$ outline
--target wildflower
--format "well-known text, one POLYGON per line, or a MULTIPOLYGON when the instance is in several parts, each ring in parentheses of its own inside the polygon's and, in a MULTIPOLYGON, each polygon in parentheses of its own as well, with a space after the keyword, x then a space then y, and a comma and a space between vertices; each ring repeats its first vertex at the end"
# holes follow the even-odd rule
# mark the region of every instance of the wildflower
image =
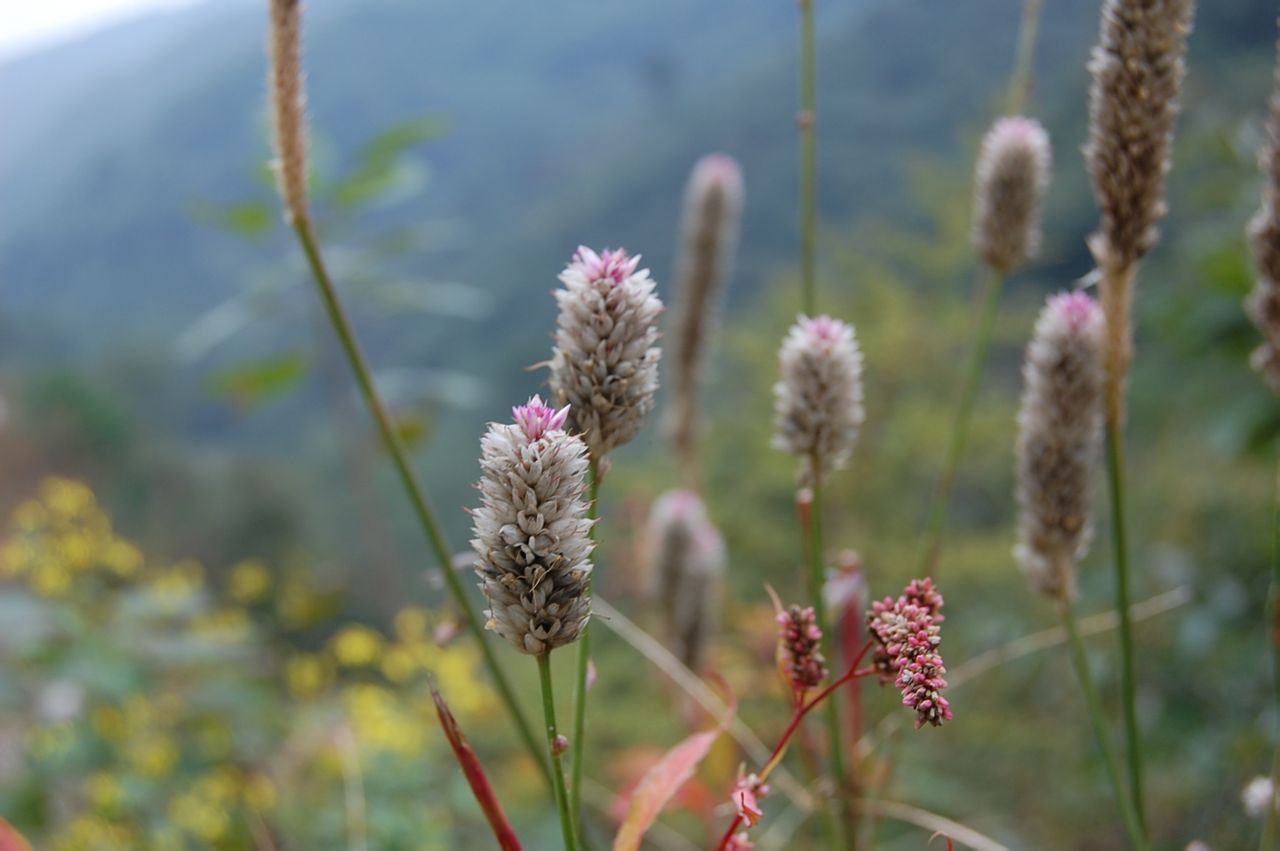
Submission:
POLYGON ((738 814, 744 824, 748 827, 756 825, 764 814, 758 801, 769 794, 770 788, 754 773, 744 775, 740 774, 732 794, 732 799, 738 814))
POLYGON ((1104 320, 1098 304, 1082 292, 1051 296, 1037 321, 1024 366, 1025 386, 1018 421, 1017 461, 1018 541, 1013 554, 1038 591, 1064 604, 1074 598, 1076 565, 1087 550, 1092 535, 1091 487, 1100 447, 1104 379, 1103 370, 1104 320))
POLYGON ((984 138, 976 167, 976 183, 972 240, 977 251, 988 265, 1003 274, 1009 274, 1039 250, 1041 206, 1049 183, 1051 152, 1048 135, 1038 122, 1024 117, 1006 117, 997 120, 984 138))
POLYGON ((1264 343, 1253 352, 1251 363, 1263 376, 1273 391, 1280 393, 1280 62, 1278 60, 1270 103, 1270 115, 1267 130, 1267 143, 1261 158, 1266 183, 1261 206, 1251 221, 1249 229, 1255 265, 1258 275, 1255 287, 1246 303, 1247 313, 1263 335, 1264 343))
POLYGON ((627 255, 623 250, 596 252, 581 246, 559 278, 564 287, 555 292, 559 313, 550 377, 551 393, 558 404, 569 406, 569 427, 585 441, 593 459, 601 463, 611 450, 632 440, 654 406, 660 350, 654 346, 658 336, 656 322, 663 305, 654 293, 655 284, 647 269, 637 270, 640 257, 627 255))
POLYGON ((708 642, 715 630, 719 595, 725 569, 725 549, 723 539, 708 518, 702 501, 693 491, 675 490, 665 493, 656 500, 651 511, 648 532, 651 569, 676 655, 692 670, 699 671, 708 642))
POLYGON ((1241 799, 1245 814, 1252 818, 1263 818, 1267 813, 1268 807, 1277 807, 1275 789, 1271 778, 1264 776, 1257 776, 1250 781, 1241 792, 1241 799))
POLYGON ((911 581, 896 600, 888 597, 873 603, 867 618, 869 630, 877 645, 874 662, 883 684, 891 680, 903 693, 902 704, 915 710, 917 730, 926 723, 937 726, 953 717, 949 702, 940 692, 947 684, 944 678, 946 670, 938 649, 940 642, 940 624, 945 618, 940 612, 944 601, 929 578, 911 581))
POLYGON ((685 191, 675 291, 678 299, 675 319, 673 408, 668 423, 668 429, 683 470, 691 475, 696 466, 694 457, 698 426, 696 399, 718 310, 721 292, 729 277, 738 237, 743 198, 742 176, 736 160, 723 154, 711 154, 697 161, 685 191))
POLYGON ((828 674, 824 658, 820 651, 822 632, 818 624, 814 608, 792 605, 787 610, 777 612, 776 619, 779 626, 778 647, 779 665, 797 703, 802 702, 806 692, 822 683, 828 674))
POLYGON ((272 99, 277 160, 274 164, 281 193, 291 221, 305 216, 307 200, 307 145, 305 121, 305 92, 302 81, 301 60, 301 19, 300 0, 271 0, 271 19, 270 42, 271 67, 269 85, 272 99))
POLYGON ((272 577, 270 571, 260 560, 245 560, 235 565, 230 572, 228 583, 228 593, 234 601, 246 605, 260 602, 269 595, 272 584, 272 577))
POLYGON ((371 628, 363 625, 355 624, 343 627, 330 641, 330 649, 338 664, 344 667, 362 667, 374 664, 382 653, 384 641, 381 635, 371 628))
POLYGON ((862 359, 852 326, 828 316, 813 318, 801 316, 785 338, 780 353, 781 380, 775 386, 775 446, 798 456, 801 462, 800 479, 807 484, 815 475, 819 479, 843 466, 851 452, 863 420, 862 359))
POLYGON ((1132 299, 1136 264, 1157 241, 1156 222, 1165 214, 1164 179, 1170 167, 1169 156, 1184 66, 1187 36, 1191 28, 1194 0, 1106 0, 1102 12, 1100 37, 1088 67, 1092 74, 1089 138, 1084 151, 1101 217, 1099 228, 1090 238, 1089 245, 1100 272, 1100 296, 1107 323, 1107 383, 1106 416, 1117 424, 1123 419, 1126 381, 1132 354, 1132 299))
POLYGON ((592 523, 586 517, 587 444, 564 430, 570 409, 553 410, 535 396, 526 405, 513 408, 514 424, 491 424, 482 441, 481 507, 473 511, 474 548, 481 589, 490 604, 488 625, 523 652, 538 655, 577 640, 589 616, 588 580, 592 567, 588 559, 593 547, 588 535, 592 523))

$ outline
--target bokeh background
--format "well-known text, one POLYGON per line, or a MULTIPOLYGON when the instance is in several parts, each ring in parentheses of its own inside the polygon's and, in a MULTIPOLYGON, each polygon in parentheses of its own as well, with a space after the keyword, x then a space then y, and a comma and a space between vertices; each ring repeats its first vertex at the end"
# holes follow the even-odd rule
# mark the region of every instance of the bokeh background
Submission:
MULTIPOLYGON (((0 54, 0 760, 0 813, 43 849, 442 849, 491 843, 424 693, 429 668, 480 752, 528 848, 554 848, 557 828, 543 793, 438 585, 433 566, 319 309, 269 180, 264 2, 217 0, 153 12, 0 54)), ((311 0, 305 31, 318 222, 383 388, 454 544, 464 548, 482 426, 544 386, 556 275, 578 243, 640 251, 667 295, 684 179, 700 154, 722 150, 741 161, 747 194, 743 233, 707 398, 706 499, 728 542, 731 569, 711 665, 734 687, 744 720, 771 742, 788 716, 774 672, 766 581, 792 597, 803 588, 790 459, 768 447, 776 348, 797 310, 797 14, 794 3, 666 0, 631 3, 311 0)), ((1239 789, 1269 766, 1272 718, 1264 610, 1279 406, 1246 364, 1255 337, 1240 309, 1252 277, 1242 231, 1260 192, 1256 163, 1274 59, 1275 5, 1259 0, 1205 0, 1197 13, 1162 242, 1143 267, 1130 442, 1137 599, 1157 601, 1138 629, 1142 715, 1149 755, 1152 828, 1161 847, 1249 848, 1259 826, 1242 812, 1239 789)), ((868 422, 851 468, 831 488, 831 546, 859 551, 873 594, 896 594, 913 569, 974 319, 975 262, 968 245, 972 158, 1005 93, 1022 3, 1011 0, 833 0, 819 3, 819 305, 857 325, 867 356, 868 422)), ((1111 849, 1124 843, 1063 647, 1018 643, 1055 622, 1012 564, 1012 438, 1022 349, 1042 298, 1090 272, 1084 239, 1097 220, 1080 156, 1097 2, 1045 0, 1030 109, 1056 141, 1042 258, 1008 285, 938 577, 949 604, 944 650, 957 679, 954 724, 913 733, 891 694, 867 693, 871 751, 861 765, 882 798, 943 814, 1016 849, 1111 849)), ((625 641, 599 628, 587 771, 601 812, 694 723, 685 698, 625 641)), ((656 419, 617 459, 605 492, 599 591, 645 628, 661 627, 645 598, 639 539, 650 500, 679 481, 656 419)), ((652 837, 655 848, 705 847, 743 755, 723 742, 652 837)), ((764 847, 806 847, 816 828, 777 794, 764 847)), ((1082 575, 1084 612, 1109 610, 1111 579, 1103 533, 1082 575)), ((1115 635, 1089 640, 1107 702, 1115 709, 1115 635)), ((882 819, 877 848, 925 848, 930 831, 882 819)), ((533 668, 503 646, 499 652, 535 709, 533 668)))

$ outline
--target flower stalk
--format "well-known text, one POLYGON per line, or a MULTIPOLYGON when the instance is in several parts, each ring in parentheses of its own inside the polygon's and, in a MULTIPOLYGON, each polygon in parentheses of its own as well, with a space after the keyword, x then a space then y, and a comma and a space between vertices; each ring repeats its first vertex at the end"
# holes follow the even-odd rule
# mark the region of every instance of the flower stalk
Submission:
POLYGON ((801 19, 801 95, 800 112, 797 119, 801 140, 801 253, 802 311, 812 316, 816 311, 816 190, 817 168, 816 137, 816 48, 813 0, 799 0, 801 19))
MULTIPOLYGON (((563 741, 557 731, 553 687, 549 661, 550 652, 540 654, 536 657, 539 673, 546 730, 547 748, 551 759, 554 796, 560 820, 565 851, 575 851, 578 847, 575 830, 575 823, 570 811, 566 790, 562 763, 563 741)), ((580 747, 574 747, 573 751, 579 751, 580 747)))
MULTIPOLYGON (((590 621, 584 627, 578 644, 575 669, 572 729, 574 743, 585 742, 586 710, 589 686, 590 648, 590 621)), ((581 794, 584 748, 580 746, 572 749, 569 794, 569 803, 574 825, 583 830, 581 811, 581 794)), ((595 541, 595 522, 598 518, 600 475, 598 465, 593 456, 590 461, 588 517, 592 520, 591 539, 595 541)))

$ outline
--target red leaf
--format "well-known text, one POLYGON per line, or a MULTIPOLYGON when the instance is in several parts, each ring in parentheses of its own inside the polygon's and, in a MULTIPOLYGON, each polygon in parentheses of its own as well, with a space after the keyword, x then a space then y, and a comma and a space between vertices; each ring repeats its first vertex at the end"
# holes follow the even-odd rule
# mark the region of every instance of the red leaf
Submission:
POLYGON ((0 817, 0 851, 32 851, 31 846, 23 836, 4 819, 0 817))
MULTIPOLYGON (((455 756, 503 851, 522 851, 522 847, 500 804, 477 756, 468 743, 444 699, 432 681, 430 689, 443 730, 451 745, 455 756)), ((5 846, 0 845, 0 851, 10 851, 5 846)))
POLYGON ((730 710, 715 728, 691 735, 671 749, 644 776, 631 795, 626 815, 614 839, 613 851, 638 851, 643 836, 678 790, 688 781, 716 739, 723 731, 734 711, 731 700, 730 710))

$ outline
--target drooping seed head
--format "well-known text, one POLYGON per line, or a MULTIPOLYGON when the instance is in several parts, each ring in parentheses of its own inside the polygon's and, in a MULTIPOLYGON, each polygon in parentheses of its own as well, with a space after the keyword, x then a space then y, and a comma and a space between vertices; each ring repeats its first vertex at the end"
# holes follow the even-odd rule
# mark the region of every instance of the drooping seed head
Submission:
POLYGON ((640 258, 620 250, 598 253, 581 246, 559 279, 564 287, 555 292, 559 313, 550 377, 551 392, 557 404, 570 406, 568 426, 588 444, 593 460, 603 462, 611 450, 632 440, 654 406, 659 358, 657 320, 662 308, 647 269, 637 269, 640 258))
POLYGON ((1098 304, 1082 291, 1051 296, 1038 319, 1024 364, 1024 390, 1018 420, 1017 465, 1018 541, 1013 554, 1037 591, 1059 602, 1066 603, 1075 597, 1076 567, 1088 548, 1092 532, 1092 490, 1101 442, 1104 384, 1105 321, 1098 304))
POLYGON ((654 503, 650 513, 647 548, 651 562, 649 573, 654 579, 673 651, 686 667, 696 672, 701 670, 707 649, 717 629, 721 593, 726 564, 726 552, 723 539, 708 517, 702 502, 693 491, 675 490, 663 494, 654 503))
POLYGON ((513 408, 513 424, 491 423, 481 442, 481 506, 472 512, 476 567, 481 589, 489 603, 487 626, 524 653, 540 655, 578 639, 590 614, 587 584, 592 567, 589 558, 592 548, 586 499, 587 447, 581 439, 563 429, 569 411, 549 408, 536 395, 525 405, 513 408))
POLYGON ((780 353, 781 380, 775 386, 775 446, 794 454, 800 461, 801 484, 809 484, 815 475, 821 479, 844 466, 852 450, 863 418, 862 358, 852 326, 828 316, 812 318, 801 316, 785 338, 780 353))
POLYGON ((697 397, 720 307, 721 293, 729 278, 738 238, 744 193, 741 172, 735 159, 722 154, 711 154, 700 159, 694 167, 685 191, 675 289, 677 306, 674 319, 673 405, 667 427, 683 470, 691 474, 696 467, 695 460, 698 425, 697 397))
POLYGON ((953 719, 952 707, 940 691, 947 687, 945 666, 940 653, 940 625, 945 619, 941 612, 944 601, 929 577, 921 580, 912 580, 897 599, 888 597, 874 603, 867 615, 868 629, 876 644, 874 664, 879 671, 882 685, 891 681, 903 692, 902 704, 915 710, 917 730, 926 723, 936 726, 953 719))
POLYGON ((1035 255, 1039 249, 1041 209, 1050 178, 1051 150, 1048 135, 1040 124, 1032 119, 1020 117, 1005 117, 997 120, 984 138, 975 170, 975 191, 972 239, 975 249, 988 265, 1002 274, 1009 274, 1035 255))
POLYGON ((269 89, 271 94, 276 153, 277 157, 274 166, 280 190, 290 219, 295 220, 304 216, 307 204, 307 145, 304 89, 301 62, 301 19, 300 0, 271 0, 270 56, 271 62, 269 89))
POLYGON ((1131 266, 1149 250, 1157 238, 1156 222, 1165 214, 1164 179, 1170 167, 1170 148, 1179 105, 1179 93, 1185 70, 1184 58, 1194 10, 1194 0, 1104 0, 1099 39, 1088 66, 1093 78, 1090 96, 1090 129, 1085 154, 1101 216, 1100 228, 1090 241, 1099 266, 1121 269, 1131 266))

